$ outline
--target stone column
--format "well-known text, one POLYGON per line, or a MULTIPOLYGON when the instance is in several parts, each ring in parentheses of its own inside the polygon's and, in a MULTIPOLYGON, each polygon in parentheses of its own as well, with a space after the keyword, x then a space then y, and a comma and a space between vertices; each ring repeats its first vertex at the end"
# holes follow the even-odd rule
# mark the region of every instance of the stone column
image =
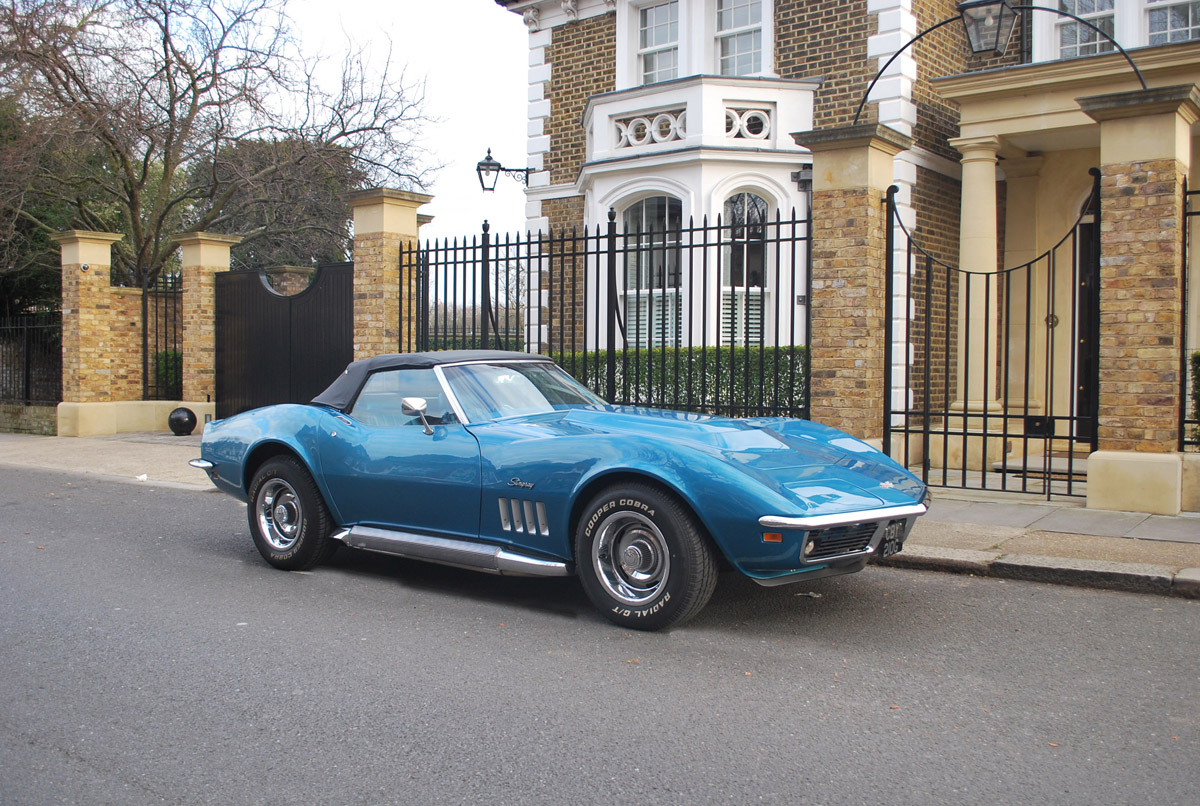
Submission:
MULTIPOLYGON (((998 260, 996 189, 996 166, 1000 142, 997 136, 950 139, 950 144, 962 153, 962 175, 959 268, 972 274, 997 276, 998 260)), ((970 413, 989 411, 1001 412, 996 397, 997 319, 996 315, 997 287, 992 282, 990 298, 985 292, 987 281, 980 277, 972 279, 968 295, 965 281, 960 287, 958 332, 959 346, 959 402, 970 413)))
POLYGON ((913 143, 909 137, 876 123, 793 134, 795 141, 813 151, 812 276, 810 367, 811 419, 839 428, 880 446, 883 430, 884 370, 885 343, 889 336, 886 316, 886 212, 882 200, 894 177, 893 158, 913 143))
MULTIPOLYGON (((1003 167, 1007 186, 1006 199, 1006 240, 1004 249, 1005 265, 1010 267, 1030 262, 1039 255, 1037 247, 1038 209, 1037 200, 1040 170, 1044 161, 1042 157, 1004 159, 1003 167)), ((1030 343, 1026 344, 1026 308, 1022 305, 1011 305, 1007 311, 1007 343, 1002 346, 1012 356, 1028 355, 1041 361, 1046 351, 1047 330, 1038 325, 1036 314, 1029 328, 1030 343)), ((1036 300, 1028 308, 1032 312, 1045 310, 1045 291, 1041 284, 1030 284, 1028 275, 1023 273, 1009 279, 1007 292, 1014 301, 1031 297, 1036 300)), ((1010 368, 1010 375, 1004 381, 1008 391, 1008 399, 1004 402, 1011 412, 1024 406, 1026 398, 1025 372, 1010 368)), ((1046 399, 1047 390, 1036 385, 1029 392, 1029 414, 1040 413, 1046 399)), ((1031 378, 1039 377, 1044 373, 1032 373, 1031 378)))
POLYGON ((202 420, 204 414, 213 414, 212 403, 215 396, 215 274, 230 270, 230 248, 241 242, 242 237, 203 232, 191 232, 173 236, 172 243, 181 247, 182 298, 183 398, 202 420))
POLYGON ((1200 88, 1192 84, 1078 98, 1081 109, 1101 125, 1101 256, 1100 387, 1098 434, 1100 449, 1089 461, 1089 507, 1120 509, 1140 503, 1137 510, 1162 512, 1173 514, 1180 510, 1181 464, 1177 451, 1181 400, 1180 356, 1183 345, 1182 303, 1183 213, 1182 183, 1191 166, 1191 127, 1200 117, 1200 88), (1157 460, 1175 481, 1157 480, 1152 491, 1145 480, 1155 477, 1144 468, 1148 455, 1136 460, 1126 452, 1161 455, 1157 460), (1103 467, 1104 478, 1092 477, 1103 467))
POLYGON ((415 263, 401 267, 402 250, 416 245, 419 223, 418 208, 432 201, 433 196, 384 188, 377 188, 348 194, 344 197, 353 209, 354 235, 354 359, 359 360, 378 354, 409 350, 415 345, 415 315, 409 293, 414 286, 415 263))

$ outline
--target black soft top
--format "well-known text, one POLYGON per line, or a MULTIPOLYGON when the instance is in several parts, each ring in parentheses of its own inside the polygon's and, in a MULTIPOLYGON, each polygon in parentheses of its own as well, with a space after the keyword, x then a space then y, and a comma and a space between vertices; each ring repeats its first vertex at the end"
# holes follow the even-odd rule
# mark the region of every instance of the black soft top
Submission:
POLYGON ((327 406, 343 412, 350 406, 366 378, 373 372, 394 369, 426 369, 441 365, 477 361, 497 361, 530 360, 551 361, 549 357, 523 352, 487 350, 449 350, 432 352, 378 355, 364 360, 353 362, 320 394, 312 399, 311 403, 327 406))

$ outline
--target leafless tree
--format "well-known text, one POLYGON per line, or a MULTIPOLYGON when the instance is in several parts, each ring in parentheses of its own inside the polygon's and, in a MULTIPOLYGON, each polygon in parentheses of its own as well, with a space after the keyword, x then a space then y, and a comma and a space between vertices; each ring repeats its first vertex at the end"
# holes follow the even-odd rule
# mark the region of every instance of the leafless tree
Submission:
POLYGON ((0 162, 22 168, 0 177, 0 224, 12 229, 19 220, 48 232, 62 225, 37 213, 47 207, 68 208, 72 227, 121 231, 127 236, 114 251, 114 262, 133 283, 158 274, 171 257, 170 235, 182 230, 213 230, 240 234, 250 243, 307 227, 345 238, 348 216, 336 193, 311 194, 309 180, 326 185, 340 177, 354 188, 379 183, 416 190, 425 186, 428 168, 416 138, 423 123, 423 86, 396 72, 390 53, 373 74, 361 49, 347 54, 331 90, 322 85, 318 60, 302 56, 284 11, 285 0, 0 0, 0 97, 18 104, 36 137, 0 145, 11 150, 0 162), (320 197, 331 201, 303 222, 278 213, 284 190, 291 199, 320 197))

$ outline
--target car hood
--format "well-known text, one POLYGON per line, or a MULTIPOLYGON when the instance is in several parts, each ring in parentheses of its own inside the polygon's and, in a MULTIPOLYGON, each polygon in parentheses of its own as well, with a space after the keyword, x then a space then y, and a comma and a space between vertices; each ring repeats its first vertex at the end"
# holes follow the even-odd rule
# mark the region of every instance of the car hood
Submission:
POLYGON ((512 430, 512 439, 533 439, 555 436, 594 434, 622 435, 662 445, 668 444, 719 456, 724 462, 798 502, 804 511, 827 514, 917 503, 924 499, 925 485, 880 451, 840 431, 808 421, 786 418, 733 419, 714 415, 629 407, 572 409, 493 422, 491 426, 512 430))

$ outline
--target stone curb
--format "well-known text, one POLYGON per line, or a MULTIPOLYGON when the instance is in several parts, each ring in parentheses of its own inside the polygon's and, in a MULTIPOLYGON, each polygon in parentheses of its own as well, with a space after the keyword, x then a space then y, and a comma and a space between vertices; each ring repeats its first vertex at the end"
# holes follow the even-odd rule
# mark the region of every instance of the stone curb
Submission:
POLYGON ((1200 568, 1186 568, 1176 572, 1169 566, 1084 559, 1014 554, 923 545, 906 545, 903 551, 878 563, 887 566, 957 573, 1133 592, 1158 594, 1200 599, 1200 568))

